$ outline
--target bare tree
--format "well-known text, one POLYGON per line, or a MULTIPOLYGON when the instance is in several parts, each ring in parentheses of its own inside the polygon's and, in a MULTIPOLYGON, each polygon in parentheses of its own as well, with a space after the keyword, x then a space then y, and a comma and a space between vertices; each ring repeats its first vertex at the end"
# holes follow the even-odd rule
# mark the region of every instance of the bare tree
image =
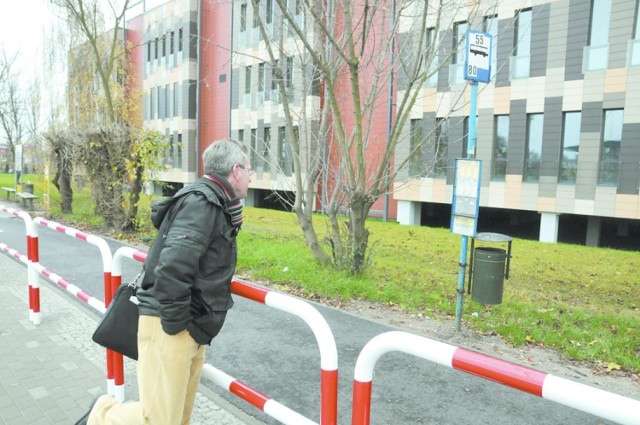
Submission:
POLYGON ((79 131, 73 139, 62 137, 58 140, 72 140, 75 148, 70 151, 77 154, 76 164, 81 163, 90 179, 96 212, 104 218, 105 224, 127 230, 134 229, 143 179, 148 177, 147 169, 158 169, 163 165, 158 161, 159 153, 165 150, 167 141, 156 133, 142 130, 139 106, 141 95, 132 82, 139 77, 126 60, 127 51, 136 47, 125 42, 123 29, 125 13, 131 1, 107 2, 95 0, 52 0, 69 16, 70 30, 79 33, 79 42, 73 46, 69 55, 70 75, 68 93, 70 121, 79 131), (108 29, 105 24, 106 19, 112 24, 108 29), (129 208, 124 201, 128 195, 129 208))
POLYGON ((71 21, 77 26, 86 39, 90 53, 93 58, 92 62, 100 83, 106 105, 106 115, 107 123, 114 123, 121 118, 118 108, 120 104, 117 100, 120 96, 117 92, 121 87, 118 81, 114 81, 113 76, 119 71, 120 63, 123 57, 123 43, 121 30, 124 23, 125 13, 131 0, 122 0, 119 6, 111 1, 106 2, 106 8, 111 12, 110 17, 113 21, 110 31, 106 32, 105 19, 103 9, 105 2, 96 0, 52 0, 52 2, 67 12, 71 21))
MULTIPOLYGON (((334 0, 324 1, 300 0, 292 5, 285 0, 273 0, 277 8, 270 10, 271 1, 252 0, 254 13, 268 57, 263 59, 271 64, 273 80, 278 87, 293 165, 295 198, 292 205, 307 241, 317 259, 324 262, 330 261, 355 273, 363 271, 368 261, 369 234, 365 222, 374 203, 389 193, 391 186, 414 161, 434 134, 422 134, 420 142, 410 142, 409 122, 427 95, 424 83, 441 70, 462 46, 463 39, 453 40, 447 47, 438 42, 438 38, 451 35, 453 22, 478 20, 479 2, 434 0, 355 2, 351 0, 334 0), (332 225, 327 239, 331 250, 331 257, 324 251, 313 223, 313 211, 320 177, 327 180, 323 187, 324 208, 332 225), (301 79, 295 82, 296 94, 303 99, 301 108, 292 104, 292 60, 301 79), (378 123, 381 107, 388 116, 387 128, 381 144, 378 123), (377 136, 380 149, 375 155, 368 151, 377 136), (392 86, 398 80, 402 80, 402 87, 392 86), (405 155, 396 155, 402 145, 405 155)), ((462 102, 446 111, 444 116, 461 107, 462 102)))
POLYGON ((9 58, 3 49, 0 53, 0 125, 3 135, 9 146, 10 152, 10 162, 12 165, 15 161, 16 145, 22 142, 24 128, 23 127, 23 120, 25 112, 23 100, 21 96, 18 81, 18 75, 14 68, 16 56, 9 58))

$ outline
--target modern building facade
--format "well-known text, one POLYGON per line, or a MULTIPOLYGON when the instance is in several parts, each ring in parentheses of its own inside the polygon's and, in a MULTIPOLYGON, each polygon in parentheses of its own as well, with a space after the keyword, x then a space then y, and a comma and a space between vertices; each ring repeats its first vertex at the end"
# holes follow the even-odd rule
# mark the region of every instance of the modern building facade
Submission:
MULTIPOLYGON (((640 25, 637 0, 506 0, 486 3, 472 16, 463 6, 449 27, 428 28, 439 52, 434 75, 425 82, 419 102, 405 128, 407 142, 398 146, 396 158, 407 158, 412 142, 426 134, 433 140, 418 152, 393 186, 392 199, 397 202, 397 221, 408 225, 430 224, 433 211, 450 211, 455 159, 465 156, 468 130, 469 88, 463 77, 464 53, 454 46, 464 46, 463 36, 468 28, 493 34, 492 81, 479 87, 475 158, 482 160, 480 215, 499 212, 513 224, 523 217, 534 217, 540 241, 561 242, 564 223, 584 222, 583 243, 598 246, 605 230, 623 239, 640 231, 640 25)), ((207 145, 218 138, 232 136, 252 147, 252 166, 257 172, 247 204, 259 206, 268 205, 268 194, 275 190, 283 195, 296 189, 291 177, 291 157, 284 128, 282 105, 249 0, 221 3, 208 0, 170 0, 131 19, 131 26, 141 33, 144 118, 146 125, 170 135, 173 147, 167 154, 168 169, 159 180, 183 185, 199 174, 198 156, 207 145)), ((292 49, 280 59, 287 62, 285 78, 291 107, 300 118, 295 135, 315 130, 319 121, 314 115, 323 100, 321 91, 297 64, 305 61, 296 53, 294 36, 284 33, 292 49)), ((297 2, 290 2, 289 10, 301 20, 304 13, 297 2)), ((403 78, 396 76, 398 95, 403 91, 403 78)), ((262 13, 270 13, 276 2, 268 2, 262 13)), ((394 203, 389 217, 396 217, 394 203)), ((399 39, 406 35, 400 25, 399 39)))
POLYGON ((138 87, 142 94, 142 112, 144 124, 147 128, 161 132, 167 136, 170 146, 164 156, 166 170, 156 177, 164 186, 155 188, 156 193, 170 193, 196 178, 199 158, 197 107, 199 70, 198 53, 198 0, 181 0, 179 1, 168 1, 150 9, 145 9, 146 2, 138 3, 137 9, 130 11, 130 15, 135 15, 127 21, 127 40, 137 47, 130 55, 131 60, 136 61, 140 83, 138 87))
MULTIPOLYGON (((493 34, 492 81, 488 84, 479 83, 476 158, 482 160, 481 207, 502 210, 515 221, 522 212, 539 213, 539 240, 556 243, 563 219, 585 221, 584 243, 598 246, 604 222, 610 223, 618 237, 629 237, 631 231, 637 232, 640 215, 640 83, 640 30, 637 0, 554 0, 549 1, 499 1, 496 7, 487 7, 470 22, 464 15, 450 28, 438 33, 440 57, 449 57, 448 63, 440 64, 438 74, 425 84, 423 108, 407 129, 408 137, 430 132, 435 125, 434 141, 417 161, 434 164, 426 174, 418 167, 406 171, 402 184, 394 194, 399 202, 399 222, 406 224, 419 224, 426 208, 451 203, 454 159, 465 155, 469 111, 469 88, 462 78, 461 57, 452 50, 458 38, 469 28, 493 34)), ((397 155, 408 155, 406 148, 397 155)))

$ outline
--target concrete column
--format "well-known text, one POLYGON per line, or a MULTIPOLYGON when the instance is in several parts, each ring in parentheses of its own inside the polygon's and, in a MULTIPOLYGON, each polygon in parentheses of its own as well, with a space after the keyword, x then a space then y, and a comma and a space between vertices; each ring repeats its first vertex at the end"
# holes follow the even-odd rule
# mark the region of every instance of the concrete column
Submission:
POLYGON ((557 243, 558 235, 559 218, 559 214, 554 213, 550 213, 542 212, 541 215, 539 241, 549 243, 557 243))
POLYGON ((248 189, 247 196, 243 201, 243 205, 247 207, 255 207, 255 199, 257 191, 253 189, 248 189))
POLYGON ((419 226, 421 219, 421 202, 399 200, 397 210, 397 221, 402 225, 415 225, 419 226))
POLYGON ((617 229, 617 236, 622 237, 628 237, 629 235, 629 222, 625 220, 622 220, 618 222, 617 229))
POLYGON ((601 228, 601 221, 600 217, 589 216, 588 221, 586 240, 586 245, 589 246, 598 247, 600 238, 601 228))

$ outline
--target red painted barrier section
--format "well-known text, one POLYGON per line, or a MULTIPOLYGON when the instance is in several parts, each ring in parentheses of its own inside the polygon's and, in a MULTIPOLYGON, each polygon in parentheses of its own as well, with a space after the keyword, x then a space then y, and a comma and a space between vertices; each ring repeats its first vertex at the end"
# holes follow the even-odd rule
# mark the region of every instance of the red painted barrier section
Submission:
POLYGON ((452 363, 452 367, 520 390, 542 397, 542 387, 547 374, 528 367, 515 364, 499 359, 488 356, 481 353, 470 351, 462 348, 458 348, 453 355, 452 363))
POLYGON ((231 284, 231 291, 236 294, 244 297, 264 304, 269 291, 252 285, 242 281, 234 280, 231 284))
POLYGON ((234 394, 240 397, 261 410, 264 411, 264 406, 269 399, 270 398, 251 388, 245 384, 241 382, 236 380, 230 384, 229 391, 234 394))

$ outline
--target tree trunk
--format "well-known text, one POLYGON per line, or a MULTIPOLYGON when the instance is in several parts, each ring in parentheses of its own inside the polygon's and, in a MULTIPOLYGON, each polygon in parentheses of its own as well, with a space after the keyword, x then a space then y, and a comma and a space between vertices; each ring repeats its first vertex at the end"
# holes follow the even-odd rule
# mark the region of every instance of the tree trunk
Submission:
POLYGON ((355 274, 359 274, 363 272, 367 265, 367 253, 369 232, 366 226, 366 220, 371 204, 365 200, 365 196, 353 196, 350 212, 350 234, 353 239, 351 272, 355 274))
POLYGON ((59 150, 55 150, 54 152, 56 159, 56 173, 53 182, 54 185, 61 195, 61 212, 65 214, 72 213, 72 207, 73 191, 71 185, 72 166, 70 160, 66 158, 63 152, 59 150))
POLYGON ((304 236, 315 258, 326 265, 332 261, 322 248, 314 228, 311 215, 307 215, 302 209, 296 209, 295 211, 299 225, 303 231, 304 236))
POLYGON ((135 167, 133 182, 132 180, 131 192, 129 194, 129 206, 127 215, 126 220, 123 226, 123 231, 134 231, 136 228, 136 224, 135 219, 137 215, 138 209, 138 203, 140 198, 140 194, 142 190, 142 176, 144 171, 142 166, 135 167))

